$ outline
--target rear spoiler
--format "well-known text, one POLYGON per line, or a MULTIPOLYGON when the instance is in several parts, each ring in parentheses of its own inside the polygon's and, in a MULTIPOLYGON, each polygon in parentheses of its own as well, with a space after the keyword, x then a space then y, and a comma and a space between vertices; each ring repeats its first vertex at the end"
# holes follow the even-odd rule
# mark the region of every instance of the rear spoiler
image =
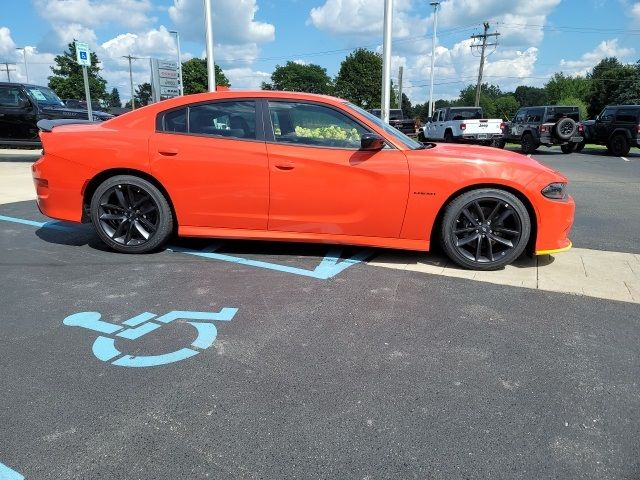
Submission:
POLYGON ((98 122, 80 119, 59 119, 51 120, 45 119, 37 122, 37 126, 40 131, 47 132, 51 132, 56 126, 72 124, 86 124, 101 123, 98 122))

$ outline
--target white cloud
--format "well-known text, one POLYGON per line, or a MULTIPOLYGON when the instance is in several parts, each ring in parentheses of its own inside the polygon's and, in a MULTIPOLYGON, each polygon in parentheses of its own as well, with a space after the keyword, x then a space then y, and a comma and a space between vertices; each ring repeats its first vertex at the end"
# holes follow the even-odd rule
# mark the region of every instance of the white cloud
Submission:
POLYGON ((86 27, 96 28, 111 23, 134 29, 146 26, 151 20, 147 15, 152 8, 151 0, 109 0, 108 2, 99 0, 36 0, 36 8, 40 15, 54 25, 71 24, 80 24, 86 27))
POLYGON ((632 15, 634 16, 637 21, 640 21, 640 2, 638 2, 634 4, 631 11, 632 11, 632 15))
POLYGON ((607 57, 616 57, 621 60, 636 52, 633 48, 620 47, 618 44, 618 39, 603 40, 598 46, 591 51, 584 53, 578 60, 568 60, 562 59, 560 65, 564 73, 575 75, 585 75, 597 64, 603 59, 607 57))
MULTIPOLYGON (((51 73, 50 67, 53 63, 54 55, 49 53, 39 53, 35 47, 31 46, 24 46, 26 51, 27 69, 25 69, 23 53, 22 50, 16 50, 16 44, 12 38, 10 29, 6 27, 0 27, 0 57, 14 63, 10 68, 14 70, 10 72, 11 80, 17 82, 27 82, 27 72, 29 82, 46 86, 48 82, 47 78, 51 73)), ((3 82, 7 73, 1 73, 3 82)))
POLYGON ((255 71, 248 67, 242 67, 238 68, 222 69, 229 80, 233 89, 247 89, 252 90, 259 89, 262 82, 269 82, 271 77, 270 73, 259 71, 255 71))

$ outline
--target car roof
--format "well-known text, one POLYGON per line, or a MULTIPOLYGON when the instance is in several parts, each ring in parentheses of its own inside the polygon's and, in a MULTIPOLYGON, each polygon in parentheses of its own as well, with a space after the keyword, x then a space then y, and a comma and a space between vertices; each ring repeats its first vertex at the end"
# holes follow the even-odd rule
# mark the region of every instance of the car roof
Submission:
POLYGON ((28 83, 16 82, 0 82, 0 86, 21 86, 26 87, 45 88, 50 88, 45 86, 28 83))
POLYGON ((162 105, 166 108, 200 102, 204 102, 214 100, 240 98, 264 98, 317 101, 320 100, 327 103, 345 103, 346 100, 327 95, 314 94, 310 93, 285 91, 261 90, 220 90, 220 91, 186 95, 170 99, 155 103, 154 105, 162 105))

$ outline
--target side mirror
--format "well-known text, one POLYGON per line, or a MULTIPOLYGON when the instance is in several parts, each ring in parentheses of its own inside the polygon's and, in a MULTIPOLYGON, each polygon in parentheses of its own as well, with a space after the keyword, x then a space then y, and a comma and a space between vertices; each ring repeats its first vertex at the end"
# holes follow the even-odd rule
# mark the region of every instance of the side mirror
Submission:
POLYGON ((31 103, 26 99, 19 99, 18 104, 18 108, 25 109, 30 107, 31 105, 31 103))
POLYGON ((384 148, 385 143, 383 138, 377 134, 373 133, 364 133, 361 137, 361 150, 373 151, 380 150, 384 148))

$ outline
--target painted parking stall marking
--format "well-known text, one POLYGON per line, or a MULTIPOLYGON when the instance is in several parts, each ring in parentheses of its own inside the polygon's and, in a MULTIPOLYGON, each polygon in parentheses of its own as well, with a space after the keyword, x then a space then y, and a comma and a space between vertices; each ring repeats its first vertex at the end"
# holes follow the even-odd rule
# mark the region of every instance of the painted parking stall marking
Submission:
POLYGON ((25 477, 2 463, 0 463, 0 480, 24 480, 25 477))
POLYGON ((140 368, 164 365, 177 362, 194 356, 213 345, 217 336, 217 329, 213 321, 231 321, 239 309, 226 307, 217 312, 179 311, 172 311, 164 315, 160 316, 150 312, 144 312, 125 321, 121 325, 102 321, 100 312, 79 312, 68 316, 62 321, 65 326, 78 327, 111 336, 100 335, 95 340, 92 347, 93 354, 101 361, 110 363, 115 366, 140 368), (135 356, 125 354, 117 349, 115 345, 117 337, 132 340, 136 340, 176 320, 182 319, 197 330, 197 338, 187 347, 161 355, 135 356))
MULTIPOLYGON (((339 248, 330 250, 313 270, 270 262, 251 259, 215 252, 221 247, 222 243, 217 243, 201 250, 191 249, 178 246, 168 246, 167 251, 186 254, 207 259, 239 264, 313 278, 321 280, 326 280, 334 277, 348 268, 371 258, 374 254, 373 249, 365 249, 348 258, 341 258, 343 250, 339 248)), ((41 222, 14 217, 0 215, 0 221, 67 232, 79 231, 79 227, 73 224, 55 221, 41 222)))

